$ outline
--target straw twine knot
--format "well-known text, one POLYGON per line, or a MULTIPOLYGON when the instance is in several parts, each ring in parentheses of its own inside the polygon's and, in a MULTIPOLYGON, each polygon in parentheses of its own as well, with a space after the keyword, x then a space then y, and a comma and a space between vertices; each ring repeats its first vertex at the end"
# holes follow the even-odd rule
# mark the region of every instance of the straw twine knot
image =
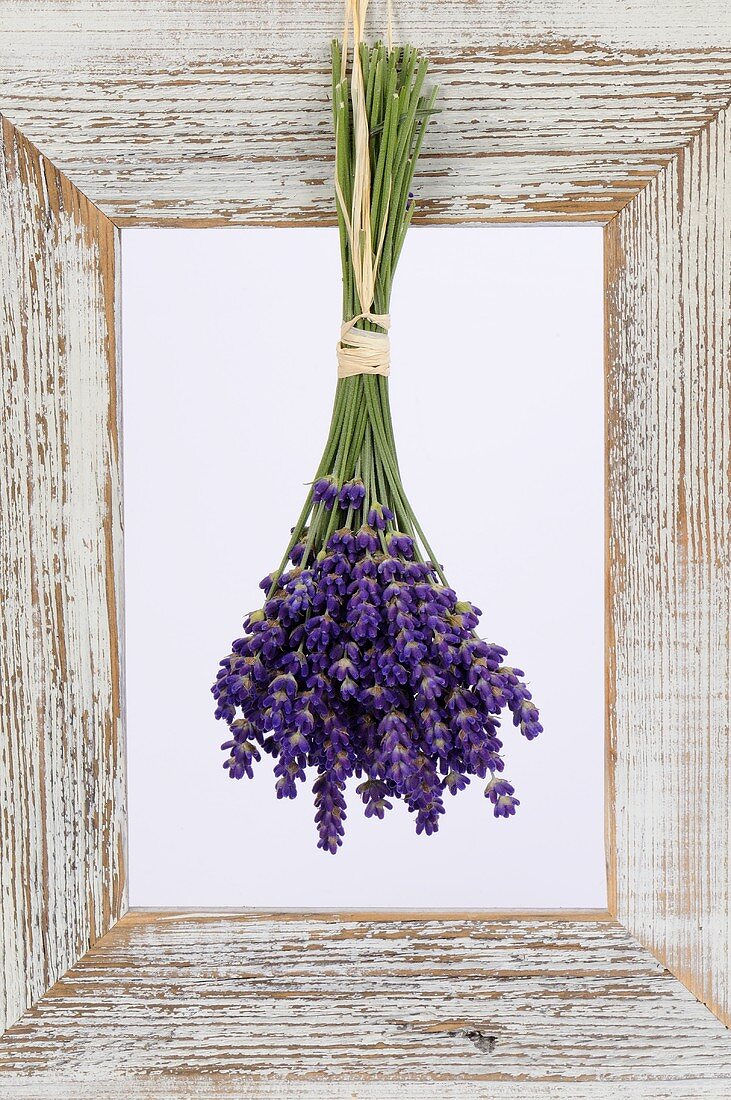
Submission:
POLYGON ((391 322, 389 314, 375 314, 368 312, 357 315, 342 325, 339 341, 336 346, 339 379, 362 374, 388 376, 390 372, 390 346, 388 331, 391 322), (354 327, 361 320, 368 320, 385 331, 373 331, 354 327))

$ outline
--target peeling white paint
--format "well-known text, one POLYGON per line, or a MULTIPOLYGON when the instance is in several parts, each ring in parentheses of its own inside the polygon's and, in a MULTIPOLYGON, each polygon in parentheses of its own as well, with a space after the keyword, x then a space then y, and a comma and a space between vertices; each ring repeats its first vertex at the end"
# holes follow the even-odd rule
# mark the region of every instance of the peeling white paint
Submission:
MULTIPOLYGON (((620 0, 426 4, 397 4, 397 32, 431 48, 446 110, 430 134, 420 175, 424 217, 434 220, 607 220, 633 198, 608 229, 610 468, 610 682, 616 685, 609 754, 615 802, 609 825, 617 915, 710 1004, 728 1018, 731 951, 729 925, 729 493, 729 120, 724 108, 731 97, 731 8, 721 0, 620 0)), ((124 808, 117 667, 120 516, 113 392, 114 234, 105 219, 9 126, 5 124, 0 199, 4 387, 2 700, 10 737, 0 741, 0 887, 4 1012, 13 1020, 114 920, 124 906, 124 808)), ((145 1074, 138 1095, 234 1096, 241 1080, 212 1077, 206 1057, 234 1059, 257 1025, 274 1029, 282 1077, 251 1084, 248 1095, 281 1096, 296 1037, 297 1065, 319 1076, 307 1038, 317 1027, 326 1052, 336 1025, 357 1041, 357 1072, 340 1051, 339 1080, 299 1079, 295 1096, 387 1095, 380 1081, 362 1082, 361 1055, 384 1036, 363 1007, 417 1024, 429 1003, 470 1016, 495 993, 511 1043, 503 1056, 512 1080, 489 1080, 489 1096, 635 1096, 668 1096, 727 1096, 731 1070, 725 1030, 680 985, 650 963, 623 931, 577 934, 578 955, 555 946, 573 927, 569 921, 535 935, 501 929, 498 956, 479 943, 472 977, 463 972, 466 947, 443 956, 448 978, 428 973, 446 932, 439 921, 427 956, 404 942, 396 959, 378 943, 374 994, 363 988, 363 953, 325 954, 340 969, 326 980, 320 949, 305 928, 289 944, 270 926, 237 938, 229 924, 213 921, 214 940, 184 930, 164 938, 131 919, 102 944, 104 960, 93 952, 8 1035, 26 1068, 50 1053, 56 1067, 43 1086, 4 1074, 5 1095, 91 1097, 129 1095, 128 1071, 145 1074), (298 1031, 280 1002, 261 1022, 251 980, 275 974, 280 992, 292 986, 292 961, 309 945, 305 972, 326 987, 325 1000, 300 1000, 298 1031), (159 1079, 149 1075, 161 1058, 181 1071, 159 1079), (407 981, 415 993, 402 1002, 385 994, 407 981), (121 1030, 109 1031, 109 1003, 118 1011, 121 1030), (337 1015, 340 988, 350 1016, 337 1015), (199 1072, 184 1072, 200 1050, 199 1072), (575 1081, 589 1063, 594 1080, 575 1081), (50 1043, 47 1020, 64 1045, 50 1043)), ((124 223, 321 221, 332 214, 326 39, 340 28, 340 4, 226 0, 146 3, 2 1, 2 108, 107 213, 124 223)), ((466 1077, 448 1038, 409 1039, 407 1063, 393 1031, 386 1049, 398 1073, 391 1096, 435 1095, 434 1081, 403 1080, 428 1055, 455 1059, 463 1079, 438 1083, 440 1096, 485 1095, 484 1083, 466 1077)))
POLYGON ((82 1100, 116 1096, 123 1085, 131 1096, 423 1097, 598 1096, 618 1095, 720 1097, 731 1080, 731 1034, 615 922, 600 913, 480 916, 353 914, 209 914, 132 911, 0 1042, 0 1091, 5 1080, 34 1088, 37 1100, 60 1095, 82 1100))
POLYGON ((614 854, 614 911, 627 928, 652 950, 727 1022, 731 1021, 731 737, 729 700, 731 663, 731 116, 725 110, 607 228, 608 322, 608 475, 610 656, 615 699, 610 728, 614 792, 610 792, 609 845, 614 854))
MULTIPOLYGON (((21 4, 4 2, 0 68, 5 76, 0 107, 106 214, 120 224, 204 223, 263 224, 333 222, 329 41, 342 29, 342 1, 207 0, 203 3, 99 3, 94 0, 21 4)), ((731 97, 731 8, 721 0, 699 6, 693 1, 616 0, 479 3, 405 0, 394 5, 396 35, 425 48, 432 58, 432 79, 441 85, 441 115, 429 131, 418 168, 416 218, 430 221, 559 220, 604 222, 620 209, 731 97)), ((374 35, 385 26, 384 4, 373 4, 369 20, 374 35)))
POLYGON ((5 120, 0 147, 0 223, 4 229, 0 259, 0 300, 3 306, 2 349, 3 419, 0 489, 2 589, 2 643, 0 665, 3 735, 0 741, 0 931, 3 947, 0 980, 0 1024, 14 1021, 120 914, 124 905, 124 781, 119 680, 119 622, 121 510, 116 442, 115 345, 113 337, 115 229, 5 120))

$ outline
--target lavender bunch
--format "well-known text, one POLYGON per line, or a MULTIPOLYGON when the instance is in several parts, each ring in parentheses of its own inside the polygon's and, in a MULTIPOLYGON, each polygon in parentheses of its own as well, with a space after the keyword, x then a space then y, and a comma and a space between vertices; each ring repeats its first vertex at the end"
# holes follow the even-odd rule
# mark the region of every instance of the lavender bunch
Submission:
MULTIPOLYGON (((263 606, 246 617, 244 634, 221 664, 215 684, 216 715, 230 726, 224 766, 232 778, 250 777, 263 752, 274 757, 278 798, 294 798, 311 771, 319 848, 335 854, 344 836, 346 782, 355 776, 366 816, 381 818, 401 798, 415 817, 417 834, 437 831, 446 793, 456 795, 475 777, 488 780, 485 791, 496 817, 510 817, 520 803, 504 773, 499 717, 506 708, 521 734, 531 740, 543 730, 521 670, 507 665, 504 647, 481 640, 476 633, 481 611, 452 591, 404 492, 395 446, 386 371, 365 365, 339 378, 330 429, 323 455, 280 566, 262 581, 263 606)), ((344 344, 352 342, 352 332, 385 332, 392 280, 414 207, 411 183, 425 130, 434 109, 436 91, 423 93, 427 64, 414 48, 366 47, 356 37, 352 78, 347 81, 343 49, 333 43, 333 108, 336 142, 336 187, 343 279, 344 344), (357 131, 365 109, 367 148, 357 131), (360 157, 368 158, 365 195, 360 157), (368 215, 358 226, 356 206, 368 215), (364 262, 373 276, 363 279, 364 262)))

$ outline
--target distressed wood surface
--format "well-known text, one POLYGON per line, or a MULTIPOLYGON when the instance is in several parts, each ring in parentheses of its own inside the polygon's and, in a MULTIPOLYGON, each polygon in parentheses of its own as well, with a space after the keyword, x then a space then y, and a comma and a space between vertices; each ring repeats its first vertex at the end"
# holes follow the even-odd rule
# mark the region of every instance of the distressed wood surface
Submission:
POLYGON ((23 137, 4 119, 0 149, 0 343, 3 399, 0 462, 0 606, 2 646, 0 652, 0 932, 0 1022, 13 1021, 119 917, 124 905, 124 788, 121 704, 119 573, 121 558, 121 506, 118 465, 115 312, 116 289, 115 228, 23 137))
POLYGON ((726 1021, 731 1024, 731 729, 729 721, 731 673, 731 118, 726 110, 606 228, 607 335, 610 681, 613 693, 610 726, 608 845, 613 856, 610 904, 617 917, 726 1021))
MULTIPOLYGON (((3 946, 0 1014, 12 1020, 112 924, 124 907, 124 796, 119 625, 120 518, 115 351, 116 242, 114 224, 309 224, 332 219, 327 39, 340 28, 340 1, 255 0, 0 2, 0 107, 47 155, 4 121, 0 191, 0 297, 3 303, 2 653, 0 772, 0 915, 3 946)), ((729 353, 731 8, 720 0, 621 0, 478 3, 407 0, 396 5, 397 33, 429 48, 445 111, 429 136, 419 180, 422 219, 433 221, 607 221, 609 838, 611 907, 624 924, 726 1021, 731 1019, 729 641, 731 631, 729 353)), ((142 1095, 241 1096, 280 1096, 295 1055, 293 1096, 391 1095, 588 1096, 639 1095, 729 1096, 728 1036, 706 1010, 612 922, 509 921, 425 923, 323 922, 129 915, 7 1035, 0 1095, 84 1097, 142 1095), (273 1071, 264 1069, 262 1034, 272 1043, 273 1071)))
MULTIPOLYGON (((330 38, 342 29, 342 0, 200 0, 182 5, 171 0, 1 1, 0 108, 117 224, 309 224, 333 221, 332 156, 328 63, 330 38)), ((395 34, 427 49, 444 111, 430 131, 419 164, 417 217, 428 221, 561 220, 603 222, 619 210, 731 99, 731 7, 723 0, 711 0, 699 7, 695 0, 622 0, 518 2, 400 0, 395 6, 395 34)), ((385 26, 384 3, 373 3, 371 26, 376 32, 385 26)))
POLYGON ((131 911, 0 1042, 0 1087, 19 1095, 103 1098, 109 1096, 454 1097, 623 1095, 639 1095, 728 1096, 731 1085, 731 1034, 607 914, 440 916, 365 914, 275 915, 227 912, 215 914, 131 911))

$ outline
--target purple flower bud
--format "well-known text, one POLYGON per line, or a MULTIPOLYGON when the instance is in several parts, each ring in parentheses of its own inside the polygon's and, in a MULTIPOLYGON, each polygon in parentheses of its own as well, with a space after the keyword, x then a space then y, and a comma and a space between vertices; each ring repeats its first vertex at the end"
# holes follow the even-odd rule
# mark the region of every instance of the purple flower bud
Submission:
POLYGON ((339 497, 339 501, 340 507, 344 510, 350 509, 357 510, 363 503, 365 496, 365 486, 361 479, 357 478, 343 484, 339 497))
POLYGON ((374 502, 368 513, 367 522, 369 526, 381 531, 385 530, 388 522, 393 521, 394 515, 390 508, 379 503, 374 502))
POLYGON ((444 786, 452 795, 456 795, 460 791, 466 788, 469 783, 469 778, 455 771, 449 771, 444 779, 444 786))
POLYGON ((493 776, 485 789, 485 797, 489 798, 491 802, 495 803, 499 797, 514 794, 514 788, 510 782, 506 779, 493 776))
POLYGON ((306 544, 305 541, 300 541, 294 545, 289 555, 290 560, 294 565, 298 565, 301 563, 304 553, 306 544))
POLYGON ((400 555, 407 558, 412 558, 414 550, 414 544, 412 538, 400 532, 394 532, 387 541, 387 547, 390 554, 395 555, 400 555))
POLYGON ((324 504, 327 509, 332 509, 338 497, 338 489, 334 479, 330 475, 317 480, 314 484, 313 489, 313 502, 316 504, 320 503, 324 504))
POLYGON ((328 542, 328 549, 332 551, 336 550, 341 551, 341 559, 344 563, 343 572, 349 567, 349 563, 342 555, 350 555, 356 551, 356 541, 352 530, 348 528, 341 528, 333 533, 328 542))
POLYGON ((516 808, 520 803, 520 800, 510 795, 505 795, 498 797, 494 805, 493 812, 495 817, 508 817, 515 814, 516 808))
POLYGON ((371 552, 376 550, 378 546, 378 540, 375 531, 369 525, 364 525, 359 529, 356 540, 358 548, 371 552))

